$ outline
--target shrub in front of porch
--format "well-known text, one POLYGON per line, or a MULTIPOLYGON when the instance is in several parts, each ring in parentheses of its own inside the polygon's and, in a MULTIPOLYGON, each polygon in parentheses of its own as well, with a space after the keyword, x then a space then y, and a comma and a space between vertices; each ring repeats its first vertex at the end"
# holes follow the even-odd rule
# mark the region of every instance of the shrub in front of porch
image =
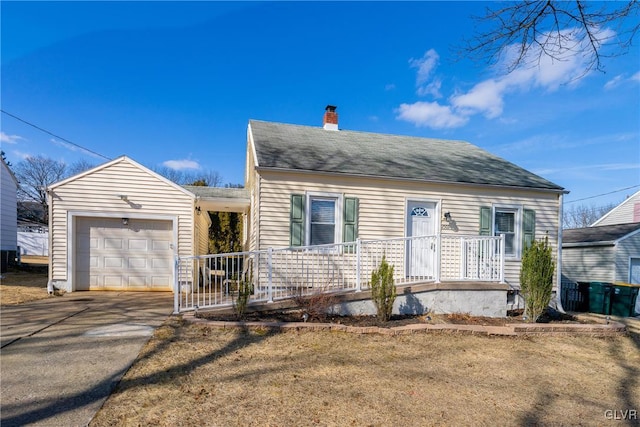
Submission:
POLYGON ((521 292, 525 300, 525 313, 531 322, 535 322, 545 311, 549 305, 552 296, 553 276, 555 268, 555 264, 552 257, 552 250, 546 237, 544 240, 534 240, 530 246, 526 247, 523 253, 520 277, 521 292))
POLYGON ((396 288, 393 277, 394 270, 394 266, 387 263, 385 255, 383 256, 379 267, 372 272, 371 281, 371 288, 372 300, 376 306, 378 318, 384 322, 388 321, 391 317, 394 302, 396 298, 396 288))

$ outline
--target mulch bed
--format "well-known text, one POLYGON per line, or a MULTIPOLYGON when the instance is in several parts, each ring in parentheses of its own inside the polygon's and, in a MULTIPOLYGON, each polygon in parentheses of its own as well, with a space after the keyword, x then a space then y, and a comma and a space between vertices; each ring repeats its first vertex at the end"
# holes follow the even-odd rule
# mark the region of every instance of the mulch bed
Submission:
MULTIPOLYGON (((308 317, 306 322, 317 323, 329 323, 363 327, 370 327, 374 326, 388 328, 420 323, 437 324, 449 324, 495 326, 504 326, 508 324, 528 322, 523 317, 522 310, 509 311, 507 318, 500 318, 472 316, 465 314, 433 314, 411 315, 395 315, 387 322, 380 321, 377 317, 364 315, 356 316, 321 315, 308 317)), ((303 312, 299 310, 283 310, 279 311, 246 312, 242 318, 230 313, 198 312, 195 317, 212 321, 235 321, 281 323, 288 322, 303 322, 303 312)), ((556 324, 569 323, 586 323, 572 316, 556 312, 550 312, 539 318, 538 323, 552 323, 556 324)))

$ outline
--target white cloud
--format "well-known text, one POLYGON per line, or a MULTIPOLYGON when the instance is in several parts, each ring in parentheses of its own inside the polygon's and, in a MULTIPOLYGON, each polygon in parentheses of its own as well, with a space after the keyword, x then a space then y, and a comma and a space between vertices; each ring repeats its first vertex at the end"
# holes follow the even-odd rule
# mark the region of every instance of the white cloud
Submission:
POLYGON ((640 72, 637 72, 628 78, 623 74, 615 76, 614 78, 606 82, 604 86, 604 90, 609 90, 619 86, 627 82, 635 83, 640 82, 640 72))
POLYGON ((201 168, 198 162, 192 160, 186 159, 181 160, 170 160, 163 162, 163 165, 171 169, 176 170, 194 169, 197 170, 201 168))
POLYGON ((440 92, 441 84, 441 80, 436 78, 431 78, 433 71, 437 68, 439 61, 439 55, 433 48, 424 53, 423 58, 417 59, 411 58, 409 61, 411 67, 418 69, 416 77, 417 94, 421 96, 431 95, 436 98, 438 98, 442 96, 440 92))
POLYGON ((26 139, 18 135, 9 135, 1 131, 0 132, 0 142, 11 144, 15 144, 19 143, 17 142, 26 139))
MULTIPOLYGON (((580 34, 575 28, 561 32, 562 46, 544 46, 547 52, 552 52, 553 58, 541 53, 540 47, 532 46, 523 61, 523 66, 501 77, 487 79, 476 84, 467 91, 460 91, 449 97, 449 106, 430 103, 417 102, 413 104, 402 104, 397 110, 397 119, 411 122, 418 126, 424 126, 434 128, 450 128, 462 126, 474 115, 481 114, 490 119, 497 119, 503 114, 505 106, 505 96, 515 92, 527 93, 537 88, 552 92, 563 86, 570 88, 579 84, 586 75, 587 58, 574 52, 581 50, 580 34)), ((442 81, 432 77, 439 62, 439 55, 431 48, 421 59, 410 59, 410 66, 418 69, 416 77, 418 95, 432 95, 439 98, 442 81)), ((504 69, 519 52, 519 46, 513 45, 505 50, 502 63, 497 68, 504 69)), ((612 37, 614 33, 608 30, 601 30, 598 35, 600 40, 612 37)), ((549 40, 559 39, 551 32, 549 40)), ((632 79, 640 80, 639 72, 632 79)))
POLYGON ((81 152, 95 158, 104 159, 105 158, 100 155, 92 152, 86 149, 66 142, 58 140, 54 138, 49 139, 53 144, 64 148, 71 151, 77 152, 81 152))
POLYGON ((576 175, 577 176, 596 176, 598 172, 604 172, 640 169, 640 163, 605 163, 607 164, 584 165, 569 167, 564 166, 559 168, 552 168, 533 170, 534 173, 542 175, 547 175, 566 174, 570 176, 576 175))
POLYGON ((606 82, 604 86, 604 90, 609 90, 614 88, 620 84, 624 80, 624 76, 622 75, 617 75, 612 79, 606 82))
POLYGON ((482 82, 473 87, 470 91, 465 94, 453 96, 450 100, 453 107, 459 111, 463 112, 467 115, 482 113, 488 118, 496 118, 502 114, 504 105, 503 96, 505 89, 505 85, 499 81, 489 79, 482 82))
POLYGON ((449 106, 444 106, 440 105, 436 102, 417 102, 412 104, 401 104, 396 111, 398 119, 414 123, 417 126, 429 127, 433 129, 440 129, 460 127, 468 121, 467 117, 455 114, 449 106))

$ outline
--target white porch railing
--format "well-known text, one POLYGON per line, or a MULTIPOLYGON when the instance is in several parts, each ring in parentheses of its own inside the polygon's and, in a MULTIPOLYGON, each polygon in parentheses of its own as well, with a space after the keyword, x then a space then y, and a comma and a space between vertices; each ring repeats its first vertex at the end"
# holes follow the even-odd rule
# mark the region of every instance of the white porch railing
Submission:
POLYGON ((251 302, 267 302, 322 292, 369 289, 371 272, 378 267, 383 256, 394 266, 394 277, 396 285, 431 282, 467 280, 497 282, 504 282, 504 237, 436 235, 375 240, 360 240, 349 243, 275 249, 201 256, 178 257, 175 264, 174 307, 176 312, 231 305, 237 297, 240 282, 250 283, 252 287, 251 302))

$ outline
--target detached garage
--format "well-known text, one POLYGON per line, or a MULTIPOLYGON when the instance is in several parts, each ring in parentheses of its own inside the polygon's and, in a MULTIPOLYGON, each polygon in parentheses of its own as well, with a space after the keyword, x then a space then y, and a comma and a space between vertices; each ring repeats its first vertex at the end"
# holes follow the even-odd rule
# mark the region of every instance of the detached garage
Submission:
POLYGON ((170 291, 174 288, 174 257, 207 254, 209 215, 198 215, 201 209, 196 209, 199 199, 191 192, 124 156, 52 185, 48 189, 50 216, 50 258, 49 279, 51 285, 69 292, 84 290, 149 291, 170 291))

